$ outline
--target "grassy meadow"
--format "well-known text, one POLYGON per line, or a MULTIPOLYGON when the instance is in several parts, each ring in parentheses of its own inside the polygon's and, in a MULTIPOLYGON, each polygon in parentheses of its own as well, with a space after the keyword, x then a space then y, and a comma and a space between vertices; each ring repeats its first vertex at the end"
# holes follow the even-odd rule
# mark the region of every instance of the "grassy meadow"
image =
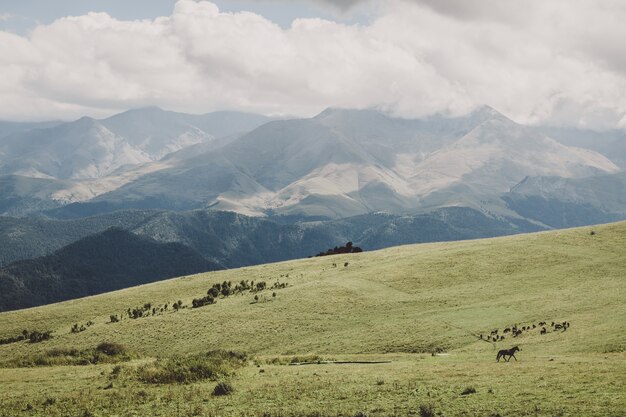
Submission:
POLYGON ((18 342, 0 345, 0 416, 394 416, 626 416, 626 222, 598 226, 480 240, 401 246, 373 252, 306 259, 195 275, 48 306, 0 314, 0 339, 14 337, 24 331, 52 331, 52 338, 40 343, 18 342), (221 371, 194 382, 146 383, 155 372, 215 350, 236 351, 247 355, 243 365, 220 367, 221 371), (215 304, 191 309, 192 299, 204 297, 213 284, 232 280, 233 286, 241 280, 286 283, 287 287, 218 297, 215 304), (103 360, 93 350, 104 341, 123 345, 127 351, 123 361, 103 360), (509 362, 495 362, 496 351, 518 345, 522 350, 509 362), (147 317, 130 319, 127 310, 150 304, 147 317), (230 395, 214 395, 214 387, 225 380, 234 390, 230 395), (531 328, 515 338, 503 330, 514 325, 531 328), (482 341, 496 328, 505 340, 482 341), (291 366, 289 362, 341 361, 354 363, 319 363, 291 366), (566 331, 552 329, 552 322, 570 322, 566 331), (83 332, 71 332, 72 327, 90 322, 83 332), (180 300, 185 308, 176 311, 170 306, 180 300), (539 322, 546 321, 547 334, 541 335, 539 322), (111 324, 111 314, 122 319, 111 324), (169 310, 159 311, 167 302, 169 310))

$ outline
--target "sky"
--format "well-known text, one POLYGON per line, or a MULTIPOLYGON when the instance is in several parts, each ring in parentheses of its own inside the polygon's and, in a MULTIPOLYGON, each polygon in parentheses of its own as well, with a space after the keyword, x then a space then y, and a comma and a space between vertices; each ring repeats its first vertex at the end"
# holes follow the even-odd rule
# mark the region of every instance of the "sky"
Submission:
POLYGON ((82 116, 103 117, 132 108, 151 106, 191 113, 204 113, 219 110, 236 110, 274 115, 313 116, 328 107, 377 108, 400 117, 422 117, 434 114, 460 115, 486 104, 519 122, 597 129, 626 129, 626 55, 623 42, 626 36, 626 2, 619 0, 472 0, 340 0, 202 0, 0 0, 0 120, 27 120, 74 119, 82 116))

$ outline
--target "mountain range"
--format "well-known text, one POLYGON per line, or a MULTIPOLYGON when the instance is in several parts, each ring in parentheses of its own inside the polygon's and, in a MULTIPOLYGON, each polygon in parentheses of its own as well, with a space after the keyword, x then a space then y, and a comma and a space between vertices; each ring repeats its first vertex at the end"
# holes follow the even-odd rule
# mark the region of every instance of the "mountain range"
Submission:
POLYGON ((528 177, 582 178, 597 175, 619 173, 623 155, 617 152, 607 156, 593 149, 571 146, 551 138, 543 129, 521 126, 489 107, 482 107, 465 117, 434 116, 422 119, 400 119, 372 110, 327 109, 311 119, 269 120, 260 116, 236 113, 218 113, 196 116, 150 108, 130 111, 102 120, 84 118, 74 122, 10 133, 0 140, 1 206, 5 215, 22 215, 31 212, 46 212, 47 216, 64 218, 98 214, 123 209, 163 209, 180 211, 207 208, 230 211, 253 216, 292 216, 323 219, 337 219, 379 211, 399 214, 416 213, 449 206, 471 207, 485 213, 523 218, 502 197, 528 177))
POLYGON ((86 200, 127 183, 146 173, 165 168, 167 163, 159 162, 163 157, 177 151, 198 144, 204 151, 220 144, 231 136, 246 132, 270 120, 260 115, 232 112, 218 112, 201 115, 193 115, 164 111, 154 107, 128 111, 100 121, 87 117, 67 123, 14 124, 0 125, 0 163, 1 205, 7 214, 21 214, 38 210, 37 203, 43 208, 62 205, 69 202, 86 200))
MULTIPOLYGON (((104 119, 82 118, 72 122, 0 123, 0 263, 5 287, 22 288, 43 270, 44 281, 62 282, 78 264, 71 263, 83 255, 99 266, 98 250, 85 254, 80 251, 83 240, 102 245, 105 254, 119 241, 130 241, 135 237, 158 252, 163 244, 180 245, 176 250, 207 268, 230 268, 309 256, 350 241, 368 250, 409 243, 470 239, 615 221, 626 218, 626 137, 622 131, 600 132, 519 124, 486 105, 464 116, 437 115, 416 119, 397 118, 376 110, 327 109, 312 118, 276 119, 254 114, 223 112, 195 115, 167 111, 154 107, 132 110, 104 119), (48 265, 75 265, 57 276, 48 265), (118 234, 105 234, 113 226, 118 234)), ((116 280, 120 288, 137 283, 153 271, 149 258, 140 255, 131 270, 137 274, 116 280)), ((48 303, 51 299, 31 294, 27 298, 48 303)), ((104 288, 78 285, 88 293, 104 288)), ((108 281, 108 277, 89 272, 94 279, 108 281)), ((68 291, 68 298, 81 295, 68 291)))

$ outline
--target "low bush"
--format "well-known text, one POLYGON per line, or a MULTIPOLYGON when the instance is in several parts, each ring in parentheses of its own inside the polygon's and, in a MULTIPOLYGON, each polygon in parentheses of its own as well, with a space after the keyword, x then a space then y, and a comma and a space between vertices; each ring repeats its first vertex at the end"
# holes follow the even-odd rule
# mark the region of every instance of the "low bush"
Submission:
POLYGON ((468 395, 476 393, 476 389, 473 387, 468 387, 460 394, 463 395, 468 395))
POLYGON ((32 331, 28 336, 29 342, 32 343, 39 343, 48 340, 52 337, 51 334, 53 332, 49 331, 42 332, 36 331, 32 331))
POLYGON ((215 396, 219 396, 230 395, 234 390, 232 386, 227 382, 222 381, 218 383, 215 387, 213 391, 213 395, 215 396))
POLYGON ((78 323, 75 323, 71 329, 71 333, 78 333, 82 332, 86 330, 86 327, 83 325, 79 326, 78 323))
POLYGON ((104 342, 92 349, 80 350, 72 348, 55 348, 43 353, 35 354, 16 359, 5 364, 12 367, 62 366, 65 365, 89 365, 101 363, 115 363, 131 360, 132 356, 123 345, 109 342, 104 342))
POLYGON ((143 382, 157 384, 169 384, 173 383, 186 384, 202 380, 216 380, 226 377, 231 376, 235 371, 246 363, 247 359, 246 355, 240 353, 229 351, 218 350, 186 357, 180 356, 176 356, 164 359, 159 359, 152 363, 141 366, 137 369, 137 378, 143 382))
POLYGON ((192 302, 192 308, 197 308, 215 303, 215 300, 213 296, 209 295, 199 299, 193 299, 192 302))
POLYGON ((436 414, 433 406, 429 404, 425 404, 427 405, 420 405, 419 410, 419 416, 422 417, 435 417, 436 414))
POLYGON ((299 363, 313 363, 317 362, 317 363, 321 362, 325 360, 322 356, 311 354, 312 355, 294 356, 290 359, 290 363, 292 364, 299 363))
POLYGON ((115 356, 124 355, 128 353, 126 347, 123 345, 118 343, 110 342, 105 341, 101 343, 96 347, 96 351, 104 354, 110 356, 115 356))
POLYGON ((22 335, 1 339, 0 340, 0 345, 15 343, 21 341, 22 341, 28 338, 28 331, 24 330, 22 335))
POLYGON ((44 401, 42 405, 45 407, 47 407, 55 404, 56 403, 56 399, 52 397, 49 397, 44 401))
POLYGON ((258 361, 259 364, 280 365, 285 365, 303 363, 319 363, 334 360, 331 358, 326 358, 319 355, 311 354, 309 355, 283 356, 275 357, 268 358, 264 360, 258 361))

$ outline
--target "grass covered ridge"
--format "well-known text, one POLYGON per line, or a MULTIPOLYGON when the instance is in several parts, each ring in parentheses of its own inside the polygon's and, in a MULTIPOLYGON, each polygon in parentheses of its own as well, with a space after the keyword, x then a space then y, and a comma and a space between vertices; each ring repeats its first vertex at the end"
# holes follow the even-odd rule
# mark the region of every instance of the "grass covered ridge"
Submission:
POLYGON ((7 362, 57 349, 89 350, 105 339, 125 345, 136 357, 121 368, 144 370, 144 377, 121 378, 111 383, 112 364, 75 367, 64 385, 57 380, 68 368, 59 366, 31 369, 0 369, 0 410, 13 416, 31 406, 30 414, 63 415, 64 410, 87 410, 95 415, 177 415, 215 415, 354 415, 360 411, 369 415, 417 415, 424 406, 446 415, 618 415, 626 409, 626 332, 626 302, 626 223, 622 223, 484 240, 403 246, 377 251, 285 262, 191 276, 38 308, 0 314, 0 338, 17 336, 24 328, 53 330, 51 339, 38 344, 19 342, 0 346, 0 358, 7 362), (243 281, 267 282, 268 289, 216 298, 217 303, 191 309, 192 300, 206 295, 215 283, 243 281), (225 370, 197 380, 185 373, 194 366, 203 375, 201 364, 212 350, 246 352, 248 360, 225 361, 225 370), (486 342, 477 336, 510 327, 537 325, 540 321, 572 323, 566 331, 550 331, 542 336, 537 326, 514 337, 507 332, 504 340, 486 342), (180 300, 187 307, 133 320, 127 317, 127 309, 146 304, 169 305, 180 300), (288 365, 293 357, 328 358, 338 361, 392 361, 387 364, 332 364, 288 365), (518 362, 495 363, 496 351, 519 344, 518 362), (235 389, 230 395, 213 396, 215 385, 226 377, 235 389), (71 333, 73 323, 94 322, 85 331, 71 333), (277 292, 269 288, 277 281, 289 284, 277 292), (44 407, 47 394, 54 393, 55 403, 44 407), (87 389, 92 393, 86 398, 75 393, 87 389), (111 324, 112 314, 122 319, 111 324), (448 355, 431 356, 432 351, 448 355))

